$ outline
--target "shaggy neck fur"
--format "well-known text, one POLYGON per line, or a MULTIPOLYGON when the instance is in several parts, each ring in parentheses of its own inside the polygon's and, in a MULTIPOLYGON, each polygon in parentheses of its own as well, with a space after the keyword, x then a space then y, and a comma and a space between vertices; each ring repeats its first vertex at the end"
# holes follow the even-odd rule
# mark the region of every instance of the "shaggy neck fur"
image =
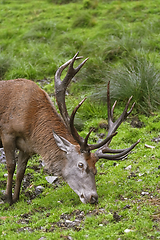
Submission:
POLYGON ((34 146, 33 152, 40 154, 42 157, 44 162, 51 171, 58 175, 62 175, 63 169, 65 165, 65 153, 61 150, 60 150, 55 142, 52 131, 54 131, 56 134, 61 136, 65 138, 75 145, 77 145, 77 144, 67 129, 62 119, 58 114, 55 109, 48 96, 45 92, 43 92, 45 101, 36 103, 38 107, 38 112, 34 112, 34 119, 32 120, 34 124, 34 128, 30 127, 29 131, 30 130, 32 129, 31 140, 32 138, 32 146, 34 146))

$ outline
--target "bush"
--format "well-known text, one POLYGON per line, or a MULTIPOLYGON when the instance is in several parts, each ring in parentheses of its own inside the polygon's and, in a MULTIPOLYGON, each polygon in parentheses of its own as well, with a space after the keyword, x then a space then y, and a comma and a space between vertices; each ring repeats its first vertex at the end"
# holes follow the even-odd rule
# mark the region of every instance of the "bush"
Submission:
POLYGON ((101 96, 101 99, 106 98, 106 92, 108 80, 112 81, 111 82, 111 98, 114 100, 118 100, 127 101, 131 95, 133 99, 136 104, 135 107, 138 111, 144 113, 148 115, 152 113, 152 111, 156 110, 160 103, 159 97, 160 87, 160 72, 156 69, 155 65, 145 58, 143 57, 136 57, 128 61, 126 61, 123 66, 118 67, 116 70, 112 70, 106 80, 106 82, 103 87, 99 88, 98 96, 101 96))

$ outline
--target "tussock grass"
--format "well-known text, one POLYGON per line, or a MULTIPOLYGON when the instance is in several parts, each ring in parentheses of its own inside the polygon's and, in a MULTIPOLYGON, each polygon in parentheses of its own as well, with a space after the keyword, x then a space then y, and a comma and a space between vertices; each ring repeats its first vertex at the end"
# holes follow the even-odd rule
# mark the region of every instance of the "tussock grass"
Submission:
POLYGON ((75 28, 85 28, 94 27, 96 23, 92 15, 87 12, 83 11, 85 12, 83 12, 78 16, 76 17, 73 23, 72 27, 75 28))
POLYGON ((115 99, 122 100, 127 99, 131 96, 133 96, 133 98, 136 103, 136 107, 139 111, 144 113, 148 115, 154 111, 159 107, 160 103, 159 99, 160 85, 160 74, 159 70, 157 70, 154 64, 146 59, 142 57, 136 57, 131 60, 132 61, 127 62, 126 61, 124 66, 117 69, 113 70, 110 76, 112 86, 111 87, 111 95, 113 99, 115 99))

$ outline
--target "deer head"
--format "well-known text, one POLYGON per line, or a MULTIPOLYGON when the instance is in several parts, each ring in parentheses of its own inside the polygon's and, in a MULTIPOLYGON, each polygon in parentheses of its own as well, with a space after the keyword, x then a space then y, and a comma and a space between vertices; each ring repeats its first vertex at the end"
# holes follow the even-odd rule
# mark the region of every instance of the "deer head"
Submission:
POLYGON ((109 145, 112 139, 117 133, 116 131, 119 126, 127 117, 131 112, 135 104, 132 105, 131 109, 127 112, 132 96, 128 101, 123 112, 119 118, 113 123, 113 113, 116 103, 116 101, 111 109, 109 89, 109 82, 108 85, 107 94, 108 116, 108 126, 109 128, 107 137, 101 142, 92 145, 87 142, 92 131, 92 128, 90 131, 85 138, 85 139, 80 136, 74 126, 74 122, 75 114, 86 98, 81 101, 75 108, 70 117, 66 108, 65 99, 65 95, 67 87, 72 79, 86 62, 88 58, 83 61, 78 67, 74 68, 73 65, 75 60, 83 58, 78 56, 78 52, 72 59, 68 61, 60 67, 57 71, 55 75, 55 93, 56 99, 60 113, 63 119, 65 125, 68 130, 74 139, 74 144, 73 144, 65 138, 53 132, 54 139, 59 148, 65 153, 65 166, 62 171, 62 175, 69 185, 78 195, 83 203, 88 203, 86 202, 95 203, 98 201, 98 196, 96 190, 95 179, 95 175, 97 171, 95 166, 96 162, 100 159, 113 160, 121 160, 126 157, 131 150, 138 144, 140 140, 139 140, 130 147, 125 149, 115 150, 109 148, 109 145), (62 82, 61 79, 61 75, 63 71, 69 65, 68 71, 62 82), (94 153, 90 151, 97 149, 94 153))

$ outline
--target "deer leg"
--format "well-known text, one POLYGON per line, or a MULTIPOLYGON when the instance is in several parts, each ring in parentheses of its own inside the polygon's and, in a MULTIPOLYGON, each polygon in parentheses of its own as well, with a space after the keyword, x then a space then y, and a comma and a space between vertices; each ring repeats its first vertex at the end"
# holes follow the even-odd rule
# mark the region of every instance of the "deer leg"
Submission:
POLYGON ((17 202, 15 201, 19 200, 20 189, 22 180, 23 179, 26 168, 27 163, 30 156, 29 157, 28 153, 26 153, 20 150, 18 156, 18 163, 17 168, 16 181, 15 190, 14 188, 13 202, 17 202))
POLYGON ((5 134, 2 139, 2 143, 4 148, 6 159, 8 175, 7 183, 6 194, 6 199, 11 205, 12 203, 12 186, 13 176, 15 169, 16 164, 15 157, 15 138, 13 136, 5 134))

